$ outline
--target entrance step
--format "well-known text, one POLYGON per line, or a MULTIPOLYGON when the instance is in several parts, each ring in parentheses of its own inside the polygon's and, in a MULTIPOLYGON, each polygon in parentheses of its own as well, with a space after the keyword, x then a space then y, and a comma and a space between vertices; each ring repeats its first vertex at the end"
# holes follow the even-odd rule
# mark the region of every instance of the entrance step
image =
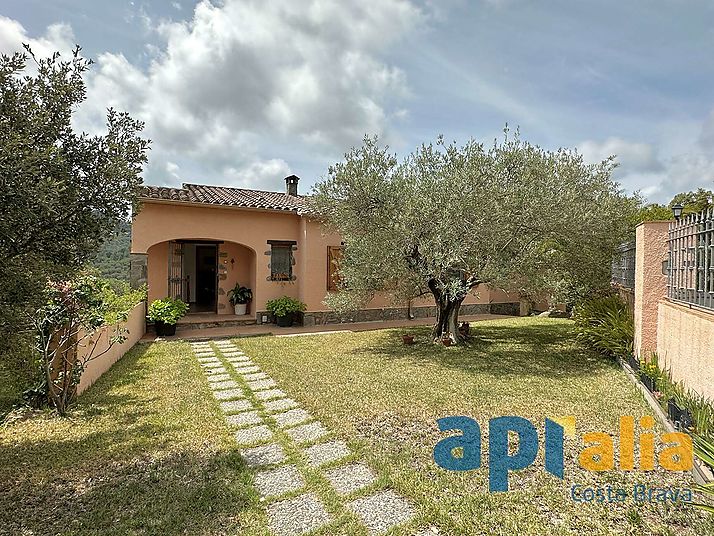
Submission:
POLYGON ((196 314, 190 314, 178 320, 177 327, 177 331, 183 331, 214 328, 224 328, 255 325, 257 323, 255 318, 250 315, 240 315, 196 314))

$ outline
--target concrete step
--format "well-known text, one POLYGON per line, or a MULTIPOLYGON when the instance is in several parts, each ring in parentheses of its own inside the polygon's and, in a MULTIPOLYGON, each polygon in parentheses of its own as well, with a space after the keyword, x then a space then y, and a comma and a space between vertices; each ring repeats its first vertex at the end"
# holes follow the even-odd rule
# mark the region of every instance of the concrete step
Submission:
POLYGON ((199 319, 193 320, 189 317, 185 317, 178 322, 177 327, 177 332, 213 328, 227 328, 243 326, 249 326, 256 325, 256 320, 253 318, 231 318, 223 320, 219 316, 214 319, 199 319))

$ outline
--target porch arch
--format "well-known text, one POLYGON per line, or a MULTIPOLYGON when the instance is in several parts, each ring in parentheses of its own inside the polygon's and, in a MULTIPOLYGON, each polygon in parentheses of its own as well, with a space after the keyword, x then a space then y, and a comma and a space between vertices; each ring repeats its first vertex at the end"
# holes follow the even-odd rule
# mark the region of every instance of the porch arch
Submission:
MULTIPOLYGON (((198 311, 197 297, 205 295, 206 289, 196 287, 205 281, 205 274, 200 278, 198 271, 200 266, 205 266, 205 260, 196 258, 197 247, 213 244, 216 248, 215 261, 215 306, 199 312, 211 312, 221 314, 233 314, 234 312, 228 298, 228 293, 237 283, 255 290, 256 284, 256 264, 257 256, 255 250, 248 245, 233 241, 181 236, 158 242, 147 248, 146 257, 146 276, 149 302, 174 294, 179 295, 193 304, 192 310, 198 311)), ((255 312, 249 307, 250 315, 255 312)))

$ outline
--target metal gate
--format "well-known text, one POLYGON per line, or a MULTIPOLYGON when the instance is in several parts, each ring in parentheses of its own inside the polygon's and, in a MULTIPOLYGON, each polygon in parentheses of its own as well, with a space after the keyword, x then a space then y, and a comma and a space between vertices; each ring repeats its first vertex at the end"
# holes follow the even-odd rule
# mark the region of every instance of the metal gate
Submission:
POLYGON ((169 241, 168 276, 168 284, 169 296, 175 298, 179 298, 187 302, 188 300, 188 286, 186 283, 186 278, 183 273, 184 250, 183 243, 173 241, 169 241))

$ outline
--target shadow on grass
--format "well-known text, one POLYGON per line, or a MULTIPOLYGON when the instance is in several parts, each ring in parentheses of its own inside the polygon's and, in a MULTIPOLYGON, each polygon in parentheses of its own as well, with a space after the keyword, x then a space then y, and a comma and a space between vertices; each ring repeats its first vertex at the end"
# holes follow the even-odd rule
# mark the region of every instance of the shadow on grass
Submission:
POLYGON ((257 505, 258 499, 250 484, 250 476, 237 451, 223 449, 219 443, 204 440, 194 426, 201 415, 189 414, 185 418, 194 419, 191 442, 176 442, 187 430, 185 421, 167 419, 162 410, 172 400, 166 398, 194 381, 189 371, 178 380, 179 385, 163 394, 152 391, 151 387, 166 374, 185 369, 184 362, 167 351, 141 344, 125 355, 81 397, 67 418, 45 416, 9 427, 0 438, 0 534, 186 534, 236 532, 237 515, 257 505), (150 376, 154 383, 143 382, 150 376))
MULTIPOLYGON (((228 530, 240 511, 250 508, 258 501, 238 452, 201 456, 193 452, 174 452, 169 456, 153 459, 149 455, 85 467, 76 473, 69 475, 61 471, 54 474, 38 474, 31 468, 3 484, 0 494, 0 525, 5 534, 61 534, 70 533, 93 534, 121 534, 138 533, 166 535, 216 533, 228 530)), ((50 457, 55 449, 66 445, 40 442, 36 447, 50 457)), ((115 437, 103 436, 104 440, 118 439, 121 434, 118 430, 115 437)))
POLYGON ((463 345, 449 348, 431 342, 431 327, 419 327, 404 329, 386 330, 377 343, 353 349, 353 354, 365 356, 379 354, 391 359, 407 360, 417 364, 421 362, 431 362, 466 372, 504 376, 532 376, 561 377, 565 375, 577 377, 594 375, 616 366, 612 361, 584 348, 575 342, 575 334, 570 323, 542 321, 536 325, 530 324, 495 325, 489 322, 478 322, 471 325, 471 339, 463 345), (408 346, 401 343, 401 334, 415 334, 416 344, 408 346))

